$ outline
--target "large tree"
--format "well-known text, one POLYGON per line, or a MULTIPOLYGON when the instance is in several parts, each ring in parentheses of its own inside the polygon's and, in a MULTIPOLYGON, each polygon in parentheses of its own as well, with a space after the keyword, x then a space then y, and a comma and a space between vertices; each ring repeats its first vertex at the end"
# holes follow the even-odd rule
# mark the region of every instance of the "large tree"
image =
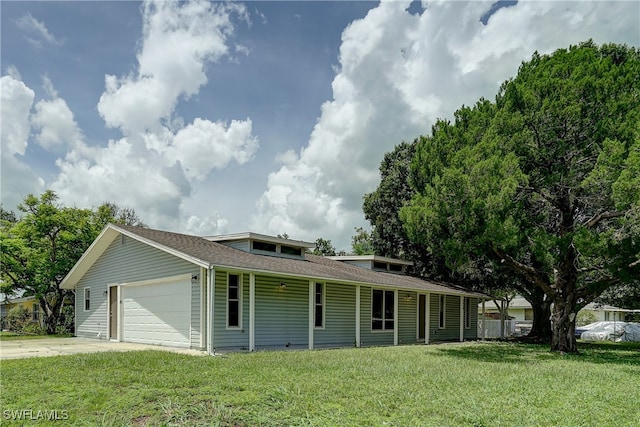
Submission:
POLYGON ((56 333, 57 326, 64 323, 65 307, 73 302, 73 293, 59 288, 61 281, 108 222, 115 222, 142 225, 133 209, 123 209, 112 203, 105 203, 95 210, 61 206, 57 201, 59 197, 52 191, 47 191, 39 197, 28 195, 17 209, 24 214, 19 220, 15 215, 3 215, 0 231, 1 242, 0 263, 0 271, 3 292, 24 291, 24 296, 35 296, 44 314, 43 320, 48 334, 56 333))
MULTIPOLYGON (((410 143, 402 142, 384 156, 379 168, 381 180, 376 190, 365 195, 363 206, 365 217, 372 224, 372 238, 376 254, 406 259, 413 262, 413 273, 424 277, 453 282, 474 291, 483 291, 493 295, 500 295, 515 291, 524 297, 534 308, 533 325, 528 337, 548 342, 551 336, 550 303, 542 291, 523 280, 514 272, 484 256, 479 256, 469 261, 464 269, 451 269, 446 264, 446 260, 441 251, 434 249, 434 245, 424 240, 410 239, 400 217, 400 211, 416 194, 416 189, 421 185, 412 185, 412 181, 421 182, 427 177, 412 174, 411 166, 416 156, 416 147, 420 144, 422 148, 419 155, 435 163, 443 164, 447 162, 447 157, 459 149, 455 144, 470 144, 482 136, 495 112, 495 106, 483 100, 476 105, 475 109, 463 108, 456 112, 454 125, 442 120, 436 124, 438 139, 427 142, 423 135, 410 143)), ((420 157, 416 162, 426 164, 420 157)))
POLYGON ((566 352, 577 352, 574 334, 576 313, 608 288, 625 284, 638 287, 640 279, 640 56, 638 49, 615 45, 598 46, 587 42, 549 55, 534 54, 532 60, 522 64, 516 77, 502 85, 494 104, 483 100, 474 107, 461 109, 469 119, 452 124, 442 121, 434 127, 432 135, 417 147, 414 167, 416 195, 400 214, 410 237, 415 241, 429 242, 433 251, 442 251, 451 269, 463 270, 481 256, 510 269, 539 290, 552 305, 552 350, 566 352))

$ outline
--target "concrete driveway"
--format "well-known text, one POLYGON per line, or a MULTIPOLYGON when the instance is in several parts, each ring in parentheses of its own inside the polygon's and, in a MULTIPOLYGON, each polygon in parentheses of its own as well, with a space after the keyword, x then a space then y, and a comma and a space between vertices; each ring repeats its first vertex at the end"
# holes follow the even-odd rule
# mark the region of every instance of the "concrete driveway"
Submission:
POLYGON ((195 350, 131 343, 117 342, 73 337, 71 338, 55 338, 33 339, 0 341, 0 360, 16 359, 34 357, 41 357, 115 351, 159 350, 194 355, 206 355, 206 352, 195 350))

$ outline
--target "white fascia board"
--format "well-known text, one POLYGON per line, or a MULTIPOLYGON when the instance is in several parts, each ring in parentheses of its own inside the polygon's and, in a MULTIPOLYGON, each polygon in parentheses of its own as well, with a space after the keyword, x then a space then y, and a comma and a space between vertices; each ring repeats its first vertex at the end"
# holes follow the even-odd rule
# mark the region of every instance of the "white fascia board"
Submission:
POLYGON ((119 235, 124 235, 138 241, 187 261, 201 267, 209 268, 209 263, 152 241, 123 229, 113 224, 108 224, 84 253, 78 261, 65 277, 61 283, 60 288, 73 290, 81 278, 119 235))

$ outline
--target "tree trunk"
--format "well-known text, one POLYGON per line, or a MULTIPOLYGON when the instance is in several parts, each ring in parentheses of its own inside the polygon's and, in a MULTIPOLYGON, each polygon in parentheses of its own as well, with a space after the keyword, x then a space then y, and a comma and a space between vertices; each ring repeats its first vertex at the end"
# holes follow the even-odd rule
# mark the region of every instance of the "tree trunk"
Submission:
POLYGON ((533 312, 533 321, 532 328, 528 336, 528 337, 548 344, 551 340, 551 301, 541 289, 535 286, 527 299, 530 304, 531 304, 533 312))
MULTIPOLYGON (((554 298, 552 325, 552 333, 551 350, 566 353, 578 353, 575 335, 575 326, 576 316, 574 304, 567 304, 564 298, 554 298)), ((573 301, 573 298, 568 299, 573 301)))

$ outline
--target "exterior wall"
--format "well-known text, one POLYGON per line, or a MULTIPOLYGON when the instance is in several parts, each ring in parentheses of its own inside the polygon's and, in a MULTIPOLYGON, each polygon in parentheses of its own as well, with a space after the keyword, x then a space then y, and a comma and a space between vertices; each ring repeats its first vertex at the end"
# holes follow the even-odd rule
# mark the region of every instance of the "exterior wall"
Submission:
POLYGON ((216 270, 215 275, 215 295, 214 318, 214 334, 213 347, 217 349, 249 349, 249 283, 250 277, 248 273, 231 272, 231 274, 239 274, 242 278, 241 305, 242 309, 240 328, 227 328, 227 300, 228 272, 223 270, 216 270))
POLYGON ((360 324, 361 334, 360 332, 361 342, 361 346, 386 346, 393 345, 394 341, 394 335, 393 330, 385 331, 372 331, 372 287, 361 286, 361 291, 360 324))
POLYGON ((398 292, 398 310, 399 312, 396 317, 398 318, 398 344, 413 344, 417 342, 417 338, 418 306, 417 307, 418 298, 416 292, 402 290, 398 292))
POLYGON ((355 345, 356 332, 355 331, 355 304, 356 286, 333 283, 326 283, 325 287, 326 291, 325 298, 325 324, 324 329, 314 329, 314 347, 347 347, 355 345))
MULTIPOLYGON (((116 238, 103 254, 92 266, 78 283, 76 287, 75 310, 75 334, 80 337, 108 339, 108 315, 107 311, 108 301, 106 292, 109 286, 121 283, 127 283, 186 274, 200 274, 199 267, 181 259, 125 236, 116 238), (84 291, 85 287, 90 287, 90 301, 91 308, 88 312, 84 310, 84 291)), ((193 347, 199 347, 200 308, 191 312, 191 334, 193 347)), ((197 300, 192 302, 193 306, 200 306, 198 285, 194 285, 192 293, 194 288, 198 289, 192 296, 197 300)))
POLYGON ((10 310, 16 307, 20 306, 26 309, 30 313, 32 322, 37 324, 43 325, 43 312, 39 304, 38 300, 34 297, 21 297, 20 301, 16 301, 4 302, 0 305, 0 323, 2 328, 6 327, 5 326, 5 319, 10 310), (34 303, 36 306, 36 310, 34 310, 34 303))
POLYGON ((308 348, 309 331, 308 327, 309 317, 309 280, 275 277, 256 275, 255 282, 255 349, 268 348, 308 348), (287 284, 283 289, 281 283, 287 284))
POLYGON ((460 297, 456 295, 445 295, 445 328, 439 328, 439 294, 431 294, 430 303, 430 341, 458 341, 460 338, 460 297))
POLYGON ((464 334, 464 340, 468 339, 473 340, 478 339, 478 305, 482 301, 478 298, 470 298, 469 306, 470 308, 469 318, 470 320, 470 326, 468 329, 465 325, 464 334))

